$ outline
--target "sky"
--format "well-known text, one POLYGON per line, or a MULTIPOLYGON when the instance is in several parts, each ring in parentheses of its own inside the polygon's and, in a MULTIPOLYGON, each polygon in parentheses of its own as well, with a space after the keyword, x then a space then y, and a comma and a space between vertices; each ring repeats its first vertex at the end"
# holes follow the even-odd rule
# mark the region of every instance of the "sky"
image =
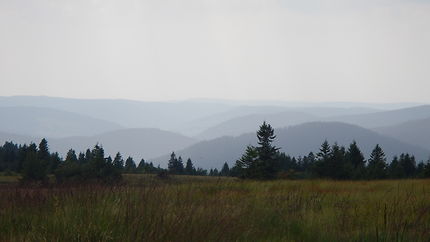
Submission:
POLYGON ((40 95, 82 98, 116 98, 142 100, 179 100, 195 98, 210 98, 240 100, 267 100, 329 102, 430 102, 430 0, 193 0, 0 0, 0 96, 23 95, 40 95))

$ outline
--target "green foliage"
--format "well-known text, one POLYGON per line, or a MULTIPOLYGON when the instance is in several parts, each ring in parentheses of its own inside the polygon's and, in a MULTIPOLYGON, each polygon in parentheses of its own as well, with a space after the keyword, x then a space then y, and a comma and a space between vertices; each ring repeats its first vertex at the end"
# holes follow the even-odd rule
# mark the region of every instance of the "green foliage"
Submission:
POLYGON ((229 176, 230 174, 230 169, 227 163, 228 162, 225 162, 221 170, 220 175, 223 176, 229 176))
POLYGON ((185 170, 185 174, 190 175, 194 175, 196 172, 196 170, 193 164, 191 159, 189 157, 186 163, 185 170))
POLYGON ((257 137, 259 146, 255 147, 251 146, 248 146, 244 154, 240 159, 236 161, 235 167, 233 173, 238 173, 240 178, 263 179, 271 179, 275 178, 277 173, 279 170, 279 148, 272 145, 272 143, 276 137, 274 134, 274 130, 269 123, 263 122, 260 128, 257 132, 257 137))
POLYGON ((385 154, 382 149, 379 145, 376 145, 376 146, 372 152, 370 158, 368 162, 367 173, 367 178, 372 179, 378 179, 385 178, 386 176, 386 159, 385 154))
POLYGON ((364 177, 365 173, 366 160, 363 154, 355 141, 353 141, 350 145, 346 154, 346 158, 349 163, 352 166, 346 169, 351 169, 350 172, 351 178, 355 179, 359 179, 363 177, 364 177))
POLYGON ((137 169, 136 165, 133 159, 134 158, 128 157, 125 163, 125 167, 124 168, 125 172, 130 173, 135 173, 137 169))
POLYGON ((175 153, 173 151, 170 158, 170 159, 168 162, 168 169, 169 173, 174 174, 183 174, 184 170, 184 167, 182 159, 180 156, 177 158, 175 153))
POLYGON ((113 161, 113 165, 116 169, 121 170, 125 169, 124 168, 124 161, 120 153, 121 152, 118 152, 115 157, 113 161))
POLYGON ((22 176, 24 181, 46 181, 47 177, 48 163, 45 161, 40 159, 35 148, 31 150, 33 151, 29 151, 26 156, 24 163, 22 176))

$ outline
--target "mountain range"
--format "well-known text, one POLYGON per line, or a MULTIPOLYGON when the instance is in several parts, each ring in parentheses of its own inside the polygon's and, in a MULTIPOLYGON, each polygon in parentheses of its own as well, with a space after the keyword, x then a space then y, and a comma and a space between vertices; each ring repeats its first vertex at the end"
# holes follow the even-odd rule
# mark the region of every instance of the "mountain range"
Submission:
POLYGON ((107 154, 112 155, 119 151, 125 156, 131 156, 138 160, 143 158, 165 166, 170 152, 174 151, 186 158, 190 157, 200 166, 205 168, 218 167, 225 162, 233 163, 240 155, 246 146, 256 142, 255 132, 264 120, 276 128, 277 138, 276 144, 290 155, 302 156, 311 151, 317 151, 321 143, 326 139, 332 143, 337 142, 341 145, 348 145, 352 140, 356 140, 367 156, 376 144, 380 144, 390 158, 403 152, 414 154, 420 160, 428 160, 430 153, 430 105, 415 106, 406 104, 388 105, 378 105, 344 104, 338 106, 328 105, 271 105, 267 103, 246 105, 246 103, 208 100, 203 101, 195 100, 175 102, 150 102, 123 100, 93 100, 44 97, 18 96, 20 97, 0 97, 0 142, 11 141, 19 143, 39 142, 42 137, 48 138, 51 150, 60 152, 63 157, 70 147, 80 152, 98 143, 104 146, 107 154))
MULTIPOLYGON (((427 160, 430 155, 430 151, 426 149, 400 141, 396 139, 379 134, 377 132, 349 124, 337 122, 312 122, 275 130, 276 138, 275 145, 281 148, 281 150, 292 156, 303 156, 311 152, 317 153, 322 143, 326 140, 332 144, 337 143, 343 146, 347 146, 354 140, 358 143, 364 154, 368 158, 373 148, 378 144, 383 148, 389 161, 396 155, 403 153, 409 153, 415 155, 418 160, 427 160)), ((176 151, 177 155, 181 156, 185 158, 191 157, 198 164, 207 168, 214 168, 221 167, 225 161, 231 165, 242 155, 247 145, 256 145, 257 141, 255 132, 241 135, 236 137, 226 136, 207 141, 203 141, 195 144, 185 149, 176 151)), ((154 160, 164 165, 168 159, 168 154, 154 159, 154 160)))

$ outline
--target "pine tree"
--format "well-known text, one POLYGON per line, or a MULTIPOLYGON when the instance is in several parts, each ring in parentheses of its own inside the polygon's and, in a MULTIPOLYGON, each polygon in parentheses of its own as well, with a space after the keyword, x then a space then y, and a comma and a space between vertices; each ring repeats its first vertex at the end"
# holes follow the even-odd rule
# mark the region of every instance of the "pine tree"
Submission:
POLYGON ((347 160, 352 166, 352 173, 351 171, 352 176, 351 178, 355 179, 359 179, 364 177, 364 176, 366 161, 364 156, 357 144, 354 140, 350 145, 347 152, 346 156, 347 160))
POLYGON ((225 162, 221 170, 220 175, 223 176, 229 176, 230 172, 230 169, 227 163, 228 162, 225 162))
POLYGON ((38 159, 42 160, 43 161, 49 162, 50 155, 48 145, 47 139, 43 138, 40 143, 39 146, 38 155, 38 159))
POLYGON ((78 162, 78 157, 77 159, 76 152, 72 149, 70 149, 67 153, 66 157, 65 162, 78 162))
POLYGON ((28 181, 46 181, 47 177, 47 163, 39 159, 39 156, 36 150, 36 146, 34 144, 34 150, 31 144, 30 146, 31 147, 28 151, 23 165, 23 180, 28 181))
POLYGON ((195 169, 192 162, 190 158, 189 157, 186 163, 185 172, 188 175, 195 175, 195 169))
POLYGON ((176 167, 176 174, 183 174, 184 172, 184 166, 183 161, 181 156, 179 156, 177 160, 176 167))
POLYGON ((409 178, 414 176, 416 171, 416 162, 415 157, 408 154, 402 154, 400 157, 399 163, 403 169, 404 176, 405 178, 409 178))
POLYGON ((137 167, 137 172, 143 173, 148 171, 145 170, 146 164, 144 158, 143 160, 142 158, 137 167))
POLYGON ((351 177, 352 167, 351 168, 347 162, 345 162, 345 148, 341 147, 336 143, 332 146, 330 156, 328 163, 326 165, 327 173, 328 177, 330 177, 336 179, 346 179, 351 177))
MULTIPOLYGON (((235 168, 234 168, 239 177, 244 178, 255 178, 256 176, 256 164, 258 157, 258 153, 256 148, 252 146, 247 146, 245 153, 244 153, 240 159, 236 161, 235 168)), ((209 174, 211 175, 211 171, 209 174)))
POLYGON ((80 152, 78 158, 78 162, 81 164, 87 163, 85 162, 87 161, 84 153, 80 152))
POLYGON ((329 173, 328 168, 327 170, 327 165, 330 161, 331 147, 326 139, 322 144, 319 152, 317 155, 317 159, 312 170, 317 176, 322 177, 327 177, 329 173))
POLYGON ((170 173, 174 174, 178 171, 176 169, 177 165, 177 161, 176 154, 173 152, 172 151, 170 158, 168 162, 168 170, 170 173))
POLYGON ((125 171, 131 173, 132 173, 136 171, 136 165, 133 159, 134 158, 128 157, 125 163, 125 171))
POLYGON ((382 149, 379 145, 376 145, 376 146, 372 152, 370 158, 368 162, 367 171, 367 177, 370 179, 381 179, 386 177, 386 159, 385 154, 382 149))
POLYGON ((258 142, 259 146, 257 147, 258 157, 256 171, 258 173, 257 177, 260 178, 269 179, 274 178, 279 167, 277 163, 277 157, 279 153, 279 148, 271 144, 275 140, 276 136, 273 129, 270 124, 263 122, 263 123, 257 133, 258 142))
POLYGON ((388 177, 396 179, 401 178, 404 176, 404 172, 402 167, 397 156, 395 156, 390 164, 388 165, 387 172, 388 177))
POLYGON ((117 170, 122 171, 124 168, 124 161, 120 153, 121 152, 118 152, 115 157, 113 161, 113 165, 117 170))

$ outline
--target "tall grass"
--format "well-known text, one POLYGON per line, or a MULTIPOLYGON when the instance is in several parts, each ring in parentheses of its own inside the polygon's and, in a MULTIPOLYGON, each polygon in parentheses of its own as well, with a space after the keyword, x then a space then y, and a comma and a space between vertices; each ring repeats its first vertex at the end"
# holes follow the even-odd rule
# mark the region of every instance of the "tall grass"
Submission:
POLYGON ((147 177, 135 176, 128 178, 128 183, 118 186, 108 186, 96 184, 76 186, 24 187, 9 184, 0 186, 0 240, 9 241, 430 241, 430 180, 383 181, 365 182, 305 181, 274 181, 264 182, 206 178, 193 179, 186 177, 163 181, 147 177))

